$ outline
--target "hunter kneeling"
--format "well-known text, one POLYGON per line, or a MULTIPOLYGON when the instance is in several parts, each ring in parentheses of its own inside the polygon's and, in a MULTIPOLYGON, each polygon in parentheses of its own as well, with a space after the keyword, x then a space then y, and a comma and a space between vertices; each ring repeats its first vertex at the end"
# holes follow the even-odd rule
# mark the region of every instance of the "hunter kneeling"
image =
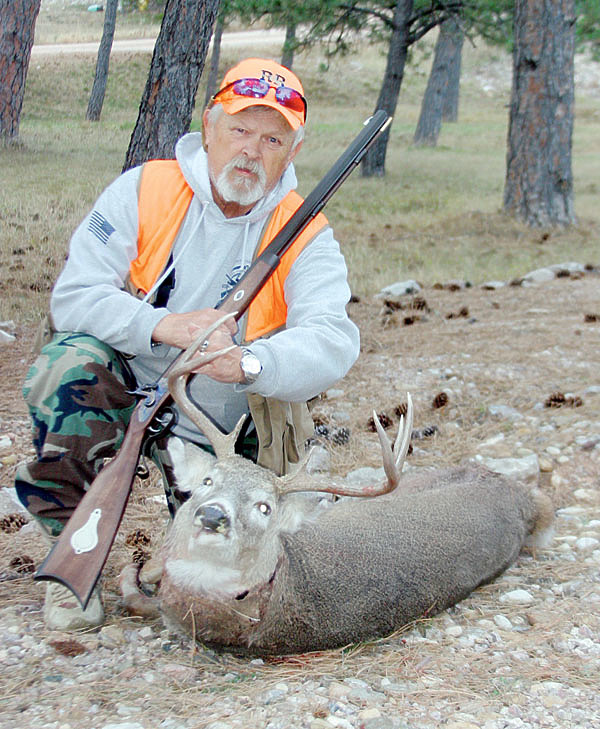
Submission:
MULTIPOLYGON (((256 254, 269 243, 301 203, 292 162, 302 145, 307 109, 302 83, 291 71, 270 60, 251 58, 229 70, 203 117, 204 132, 187 134, 175 145, 176 160, 155 160, 123 173, 104 191, 72 237, 68 259, 52 293, 47 339, 25 381, 24 392, 33 421, 37 460, 20 467, 15 481, 18 496, 52 541, 56 539, 103 464, 117 453, 137 399, 132 392, 159 378, 175 357, 221 316, 215 308, 247 270, 256 254)), ((197 369, 191 388, 192 397, 224 432, 230 432, 244 412, 251 415, 236 445, 236 451, 281 475, 301 456, 305 439, 314 433, 306 402, 343 377, 359 355, 359 333, 344 311, 350 297, 345 262, 325 217, 320 213, 292 244, 277 271, 237 325, 230 319, 219 326, 202 346, 206 354, 229 348, 228 353, 197 369)), ((49 582, 43 613, 49 629, 71 630, 99 625, 105 619, 98 587, 84 610, 67 587, 49 582)), ((180 505, 165 440, 155 440, 149 454, 162 471, 171 516, 180 505)), ((181 413, 173 433, 210 450, 210 444, 198 428, 181 413)))

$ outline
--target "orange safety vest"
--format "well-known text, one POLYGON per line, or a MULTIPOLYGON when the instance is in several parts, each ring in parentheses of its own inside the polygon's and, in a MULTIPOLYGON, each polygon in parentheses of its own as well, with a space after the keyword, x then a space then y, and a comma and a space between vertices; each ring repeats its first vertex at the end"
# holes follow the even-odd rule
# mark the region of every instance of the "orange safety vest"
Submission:
MULTIPOLYGON (((130 278, 136 288, 145 293, 150 290, 166 266, 173 243, 190 204, 194 193, 186 181, 176 160, 153 160, 143 164, 138 197, 138 257, 130 264, 130 278)), ((287 315, 287 307, 284 295, 284 283, 292 265, 300 253, 328 223, 327 218, 320 212, 303 230, 283 256, 278 267, 249 306, 244 340, 251 341, 285 326, 287 315)), ((275 209, 266 223, 256 256, 263 251, 303 202, 302 197, 291 190, 275 209)))

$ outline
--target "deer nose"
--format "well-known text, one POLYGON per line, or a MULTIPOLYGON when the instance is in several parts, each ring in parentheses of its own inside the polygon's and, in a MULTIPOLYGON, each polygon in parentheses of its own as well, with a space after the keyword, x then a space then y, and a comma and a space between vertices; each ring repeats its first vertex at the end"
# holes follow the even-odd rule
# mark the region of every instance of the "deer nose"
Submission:
POLYGON ((223 534, 227 532, 231 525, 230 518, 219 505, 205 505, 198 508, 194 515, 194 525, 200 526, 205 530, 223 534))

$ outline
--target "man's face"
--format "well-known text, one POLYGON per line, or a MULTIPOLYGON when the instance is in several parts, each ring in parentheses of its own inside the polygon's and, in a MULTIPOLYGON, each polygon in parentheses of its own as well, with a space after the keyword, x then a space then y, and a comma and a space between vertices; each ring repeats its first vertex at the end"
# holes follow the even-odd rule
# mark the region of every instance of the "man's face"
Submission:
POLYGON ((274 109, 254 106, 232 115, 220 113, 211 121, 205 111, 205 141, 208 157, 209 171, 215 200, 228 216, 244 214, 261 198, 273 189, 286 168, 299 150, 301 143, 292 149, 295 133, 281 114, 274 109))

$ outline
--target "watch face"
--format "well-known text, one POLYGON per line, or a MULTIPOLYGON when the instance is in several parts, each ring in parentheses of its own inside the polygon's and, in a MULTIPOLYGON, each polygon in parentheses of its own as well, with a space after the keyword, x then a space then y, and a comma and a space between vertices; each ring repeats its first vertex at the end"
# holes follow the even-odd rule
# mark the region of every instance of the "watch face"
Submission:
POLYGON ((256 379, 260 373, 262 369, 260 361, 254 354, 247 352, 242 356, 241 363, 241 367, 247 379, 252 380, 256 379))

